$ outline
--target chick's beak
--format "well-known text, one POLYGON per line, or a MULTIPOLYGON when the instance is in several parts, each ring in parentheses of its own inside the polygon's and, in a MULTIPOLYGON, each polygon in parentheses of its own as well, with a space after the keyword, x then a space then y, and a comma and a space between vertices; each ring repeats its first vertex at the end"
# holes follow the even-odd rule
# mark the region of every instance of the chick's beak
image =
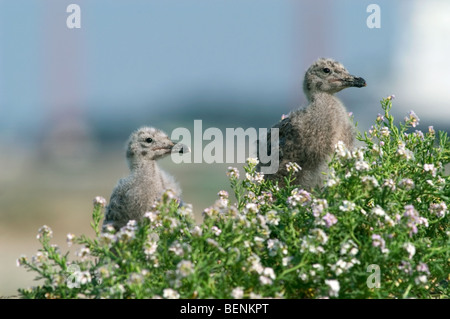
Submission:
POLYGON ((367 86, 366 82, 362 77, 358 77, 352 76, 345 80, 349 86, 353 87, 357 87, 359 88, 367 86))
POLYGON ((163 151, 162 155, 163 154, 167 154, 172 152, 173 148, 175 145, 174 143, 170 142, 171 143, 160 147, 157 147, 153 148, 153 151, 163 151))

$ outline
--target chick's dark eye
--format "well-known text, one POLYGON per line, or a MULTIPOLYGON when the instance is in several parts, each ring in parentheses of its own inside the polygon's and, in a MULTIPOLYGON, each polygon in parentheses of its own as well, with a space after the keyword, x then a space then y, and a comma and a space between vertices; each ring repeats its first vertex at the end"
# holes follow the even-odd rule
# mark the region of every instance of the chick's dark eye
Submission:
POLYGON ((328 68, 323 68, 323 72, 325 73, 329 73, 332 71, 328 68))
POLYGON ((150 143, 154 140, 151 138, 146 138, 146 142, 149 143, 150 143))

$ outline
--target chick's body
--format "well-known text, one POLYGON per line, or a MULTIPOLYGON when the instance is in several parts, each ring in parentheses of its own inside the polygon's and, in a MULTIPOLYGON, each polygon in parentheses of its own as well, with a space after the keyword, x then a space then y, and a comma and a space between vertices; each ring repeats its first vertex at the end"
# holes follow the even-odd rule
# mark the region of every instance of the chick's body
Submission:
MULTIPOLYGON (((166 134, 159 130, 149 127, 145 127, 138 130, 131 135, 128 143, 127 152, 127 158, 130 169, 130 175, 124 178, 120 179, 112 193, 109 205, 107 206, 105 215, 104 226, 111 225, 118 230, 130 220, 140 220, 146 212, 150 210, 157 200, 159 200, 165 190, 171 189, 178 198, 181 196, 181 189, 175 181, 173 177, 158 167, 156 160, 168 155, 174 150, 175 143, 170 140, 166 134)), ((181 152, 185 148, 181 147, 177 152, 181 152)))

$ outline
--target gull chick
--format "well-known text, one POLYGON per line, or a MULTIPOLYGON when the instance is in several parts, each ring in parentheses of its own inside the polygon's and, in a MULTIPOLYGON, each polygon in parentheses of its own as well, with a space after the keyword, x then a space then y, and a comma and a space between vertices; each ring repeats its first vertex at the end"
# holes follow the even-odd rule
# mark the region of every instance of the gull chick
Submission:
MULTIPOLYGON (((342 141, 349 148, 353 148, 355 137, 355 128, 344 105, 334 94, 346 88, 355 87, 366 87, 366 81, 362 78, 350 74, 341 63, 329 58, 320 58, 309 67, 304 77, 303 88, 309 104, 306 108, 297 110, 293 112, 272 127, 279 129, 279 170, 273 174, 266 174, 264 178, 277 182, 281 187, 285 185, 284 178, 288 176, 286 165, 290 162, 296 162, 302 169, 295 173, 295 183, 305 189, 311 189, 318 186, 322 186, 324 178, 323 172, 328 172, 327 164, 331 157, 338 141, 342 141)), ((259 143, 267 143, 267 150, 271 149, 269 134, 267 141, 259 141, 259 143)), ((261 171, 262 164, 257 167, 261 171)))
POLYGON ((171 189, 174 193, 176 197, 180 198, 181 194, 181 189, 172 176, 158 167, 157 160, 162 158, 174 152, 181 153, 186 153, 190 151, 187 146, 180 144, 176 144, 162 131, 152 127, 142 127, 131 134, 127 146, 126 156, 130 171, 130 176, 120 179, 112 193, 109 204, 106 208, 105 219, 102 226, 112 225, 117 230, 126 225, 129 220, 134 220, 139 221, 147 211, 149 211, 156 202, 166 190, 171 189))

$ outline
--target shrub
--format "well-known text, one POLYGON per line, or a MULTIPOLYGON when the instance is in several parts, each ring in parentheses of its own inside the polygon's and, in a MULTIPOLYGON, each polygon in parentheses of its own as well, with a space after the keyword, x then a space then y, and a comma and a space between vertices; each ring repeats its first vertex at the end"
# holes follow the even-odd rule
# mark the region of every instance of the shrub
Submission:
POLYGON ((381 101, 384 114, 378 116, 373 127, 358 138, 364 146, 349 150, 340 141, 330 162, 330 172, 323 188, 310 193, 296 186, 293 173, 301 168, 293 162, 287 166, 291 174, 286 180, 286 188, 280 188, 263 179, 262 175, 254 170, 258 160, 249 159, 245 171, 245 177, 240 180, 238 170, 230 167, 228 173, 237 201, 233 204, 225 191, 219 192, 216 202, 204 211, 204 223, 196 226, 190 205, 179 208, 171 192, 166 192, 159 203, 138 223, 131 221, 117 233, 110 230, 100 233, 100 225, 105 199, 95 199, 92 226, 96 233, 95 239, 68 234, 68 241, 83 245, 74 261, 50 243, 52 233, 49 227, 41 227, 38 236, 43 248, 30 260, 21 256, 17 262, 30 271, 36 272, 43 283, 33 288, 19 290, 22 298, 258 298, 262 297, 309 298, 449 298, 449 218, 450 178, 444 174, 444 166, 450 162, 450 144, 445 133, 436 134, 431 126, 426 133, 410 130, 418 125, 419 119, 412 111, 397 128, 390 112, 392 101, 390 97, 381 101))

